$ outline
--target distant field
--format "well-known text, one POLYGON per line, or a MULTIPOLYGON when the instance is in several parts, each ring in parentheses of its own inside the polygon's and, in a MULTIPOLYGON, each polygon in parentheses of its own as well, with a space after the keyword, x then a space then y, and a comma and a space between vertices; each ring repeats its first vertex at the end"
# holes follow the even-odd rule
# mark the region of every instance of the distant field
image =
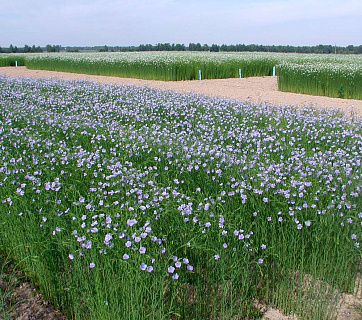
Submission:
POLYGON ((279 90, 284 91, 351 99, 362 99, 362 55, 326 55, 304 54, 268 53, 236 53, 184 52, 138 52, 110 53, 49 53, 20 55, 0 54, 0 65, 14 65, 16 60, 20 66, 26 64, 27 68, 90 74, 147 79, 171 81, 210 79, 262 76, 272 76, 274 66, 279 83, 279 90))

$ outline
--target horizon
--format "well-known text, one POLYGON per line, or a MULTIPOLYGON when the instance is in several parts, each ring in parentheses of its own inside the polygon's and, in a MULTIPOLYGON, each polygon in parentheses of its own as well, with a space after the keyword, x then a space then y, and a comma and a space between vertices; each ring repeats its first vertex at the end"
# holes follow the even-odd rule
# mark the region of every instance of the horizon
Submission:
MULTIPOLYGON (((111 45, 107 44, 91 45, 64 45, 57 43, 50 43, 43 45, 44 44, 34 46, 38 47, 45 48, 49 45, 56 46, 60 46, 60 48, 65 49, 68 47, 71 48, 102 48, 106 46, 110 48, 126 48, 130 47, 136 48, 143 45, 148 45, 157 46, 158 44, 183 45, 187 48, 189 47, 189 44, 201 44, 201 46, 206 45, 210 47, 215 43, 188 42, 190 43, 174 43, 170 42, 162 43, 153 43, 147 42, 149 43, 141 43, 137 45, 111 45)), ((232 44, 225 43, 217 44, 219 47, 223 45, 230 46, 242 45, 247 46, 253 46, 251 45, 266 47, 311 47, 326 46, 330 46, 334 48, 346 48, 349 46, 358 47, 362 46, 362 43, 358 45, 352 45, 340 46, 333 44, 322 43, 311 45, 301 45, 279 44, 272 44, 248 43, 249 44, 243 43, 230 43, 232 44)), ((32 46, 34 45, 31 43, 26 43, 22 45, 18 46, 11 43, 6 46, 0 46, 1 48, 6 49, 10 48, 10 46, 16 47, 21 50, 25 45, 32 46)), ((167 51, 165 50, 159 50, 162 51, 167 51)))

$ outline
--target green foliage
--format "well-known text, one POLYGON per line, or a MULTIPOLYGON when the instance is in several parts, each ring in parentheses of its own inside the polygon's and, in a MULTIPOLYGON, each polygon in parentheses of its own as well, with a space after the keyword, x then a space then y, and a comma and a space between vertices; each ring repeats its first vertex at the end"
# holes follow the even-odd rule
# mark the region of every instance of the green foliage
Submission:
POLYGON ((50 45, 49 43, 46 47, 46 51, 49 52, 59 52, 61 47, 60 45, 50 45))
POLYGON ((24 66, 25 64, 25 55, 23 54, 0 54, 0 67, 7 66, 15 66, 15 61, 17 61, 17 65, 20 66, 24 66))
POLYGON ((347 118, 335 110, 323 111, 312 107, 298 108, 245 104, 190 94, 186 95, 146 88, 101 85, 84 81, 70 82, 55 80, 12 79, 0 77, 1 101, 0 108, 1 147, 0 182, 0 249, 11 255, 42 292, 45 298, 64 310, 71 319, 158 319, 162 320, 179 319, 252 319, 260 315, 253 305, 257 299, 277 306, 287 313, 297 313, 308 319, 330 319, 334 317, 335 292, 353 292, 355 278, 360 272, 361 208, 361 154, 357 151, 362 142, 361 118, 347 118))
POLYGON ((278 62, 277 57, 257 54, 226 54, 212 53, 150 52, 128 53, 113 53, 109 53, 55 54, 47 55, 27 56, 26 65, 29 69, 39 69, 112 76, 171 81, 198 79, 198 70, 202 70, 202 75, 203 79, 227 78, 238 77, 238 71, 241 67, 243 77, 271 75, 273 66, 278 62))
POLYGON ((17 304, 16 297, 14 294, 15 289, 19 284, 19 275, 17 275, 9 258, 5 253, 0 256, 0 319, 9 320, 14 319, 14 313, 13 311, 17 304))
POLYGON ((362 65, 361 61, 354 63, 342 63, 341 61, 333 62, 320 62, 314 63, 311 62, 302 64, 285 63, 277 66, 278 80, 278 86, 280 91, 292 92, 332 97, 350 99, 362 99, 362 65))

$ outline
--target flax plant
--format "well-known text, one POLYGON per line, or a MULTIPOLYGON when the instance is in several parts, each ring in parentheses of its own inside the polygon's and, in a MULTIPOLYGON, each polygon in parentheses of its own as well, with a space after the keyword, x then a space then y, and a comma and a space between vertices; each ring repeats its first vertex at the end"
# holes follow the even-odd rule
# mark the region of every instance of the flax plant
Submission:
POLYGON ((294 313, 309 319, 334 319, 336 292, 353 292, 355 279, 360 272, 362 207, 361 198, 361 169, 362 119, 357 117, 347 117, 337 110, 320 110, 312 106, 302 108, 282 107, 266 104, 256 105, 192 94, 185 95, 143 87, 104 85, 83 81, 40 80, 0 77, 0 239, 0 249, 13 257, 46 298, 64 311, 70 319, 250 319, 260 316, 255 300, 276 305, 288 314, 294 313))

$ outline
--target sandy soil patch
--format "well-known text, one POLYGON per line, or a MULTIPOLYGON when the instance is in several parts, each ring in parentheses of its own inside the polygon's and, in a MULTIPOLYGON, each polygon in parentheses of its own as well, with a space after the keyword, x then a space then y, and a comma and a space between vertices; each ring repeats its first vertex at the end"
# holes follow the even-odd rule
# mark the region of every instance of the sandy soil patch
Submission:
POLYGON ((57 78, 79 80, 89 80, 101 83, 130 84, 130 85, 147 86, 181 92, 193 92, 202 93, 208 95, 253 102, 257 103, 264 102, 269 102, 278 105, 290 105, 299 106, 312 104, 321 107, 335 107, 340 109, 349 114, 355 114, 362 115, 362 100, 343 99, 292 93, 278 91, 277 81, 277 77, 259 77, 206 80, 180 81, 160 81, 124 78, 58 72, 41 70, 30 70, 25 67, 0 67, 0 74, 3 74, 14 77, 57 78))

